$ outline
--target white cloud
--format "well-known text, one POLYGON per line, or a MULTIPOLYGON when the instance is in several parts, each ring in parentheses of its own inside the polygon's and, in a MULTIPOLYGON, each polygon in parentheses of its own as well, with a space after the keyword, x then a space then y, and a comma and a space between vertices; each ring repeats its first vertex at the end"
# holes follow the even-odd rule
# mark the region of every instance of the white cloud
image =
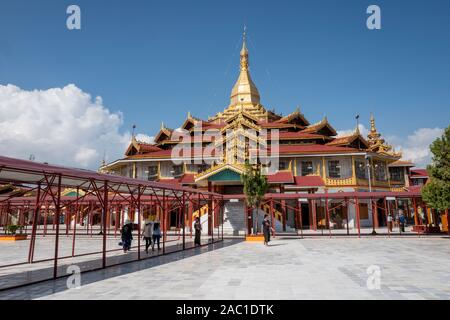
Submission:
MULTIPOLYGON (((338 130, 337 133, 337 137, 340 137, 350 135, 354 133, 355 131, 355 129, 349 129, 347 130, 338 130)), ((358 127, 360 132, 363 137, 366 137, 369 131, 363 124, 359 124, 358 127)))
POLYGON ((137 134, 136 136, 136 140, 141 142, 149 144, 153 144, 155 143, 154 138, 155 138, 154 136, 150 136, 143 134, 137 134))
POLYGON ((444 129, 440 128, 421 128, 414 131, 413 134, 409 135, 404 139, 400 137, 396 136, 392 136, 388 137, 389 140, 395 148, 395 149, 403 152, 403 159, 411 161, 417 165, 415 166, 424 168, 431 163, 432 154, 429 147, 432 142, 439 137, 443 135, 444 129))
MULTIPOLYGON (((387 135, 385 138, 387 144, 391 144, 395 151, 402 151, 402 159, 410 161, 416 164, 417 167, 425 168, 431 161, 432 155, 429 148, 430 144, 438 137, 442 136, 444 129, 440 128, 419 128, 409 135, 405 137, 401 137, 396 135, 387 135)), ((350 129, 348 130, 343 130, 337 131, 338 137, 348 135, 353 133, 355 129, 350 129)), ((363 124, 359 124, 359 129, 363 137, 366 138, 369 131, 363 124)))
POLYGON ((112 112, 104 106, 101 97, 93 98, 71 83, 63 88, 53 88, 46 90, 39 90, 27 91, 10 84, 5 86, 0 85, 0 155, 28 159, 32 153, 36 161, 95 169, 99 166, 104 154, 106 154, 106 160, 111 161, 123 156, 124 151, 130 140, 130 132, 121 133, 120 129, 123 124, 123 115, 119 112, 112 112))

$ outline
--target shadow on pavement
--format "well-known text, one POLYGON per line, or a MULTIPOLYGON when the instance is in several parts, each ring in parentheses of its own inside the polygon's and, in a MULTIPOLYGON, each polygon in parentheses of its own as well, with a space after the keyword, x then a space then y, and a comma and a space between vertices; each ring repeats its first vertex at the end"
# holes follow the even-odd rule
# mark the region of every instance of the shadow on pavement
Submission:
MULTIPOLYGON (((242 240, 234 239, 224 239, 223 241, 199 247, 192 248, 184 251, 179 251, 171 253, 169 252, 164 255, 160 255, 138 261, 132 260, 127 263, 117 265, 113 265, 101 270, 87 270, 81 274, 81 284, 82 286, 115 277, 147 269, 159 266, 223 248, 242 242, 242 240)), ((19 288, 7 289, 0 292, 0 300, 13 299, 37 299, 41 297, 68 290, 67 283, 69 277, 65 277, 54 280, 52 279, 37 283, 32 283, 19 288)), ((5 275, 0 278, 0 283, 8 278, 15 275, 5 275)), ((28 272, 23 272, 23 277, 26 278, 28 272)), ((78 264, 83 271, 82 263, 78 264)), ((93 261, 87 261, 91 266, 93 261)), ((65 269, 68 266, 60 266, 65 269)))

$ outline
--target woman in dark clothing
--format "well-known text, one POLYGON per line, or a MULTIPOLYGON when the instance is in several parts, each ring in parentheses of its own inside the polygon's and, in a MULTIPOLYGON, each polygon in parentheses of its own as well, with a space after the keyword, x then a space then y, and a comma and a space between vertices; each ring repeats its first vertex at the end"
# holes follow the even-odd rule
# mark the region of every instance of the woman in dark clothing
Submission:
POLYGON ((271 221, 270 223, 269 216, 267 215, 266 214, 262 223, 263 227, 264 241, 264 245, 268 245, 268 244, 270 241, 271 221))
POLYGON ((202 228, 199 217, 198 216, 195 220, 194 226, 195 234, 194 244, 197 245, 201 245, 201 238, 200 240, 202 228))
POLYGON ((157 245, 158 251, 160 250, 160 246, 161 230, 161 225, 159 221, 160 220, 156 220, 153 225, 153 232, 152 237, 153 241, 152 246, 152 251, 154 251, 155 242, 157 245))
POLYGON ((133 238, 132 235, 132 225, 130 220, 127 220, 123 227, 122 226, 121 234, 122 244, 124 252, 125 254, 131 247, 131 243, 133 238))

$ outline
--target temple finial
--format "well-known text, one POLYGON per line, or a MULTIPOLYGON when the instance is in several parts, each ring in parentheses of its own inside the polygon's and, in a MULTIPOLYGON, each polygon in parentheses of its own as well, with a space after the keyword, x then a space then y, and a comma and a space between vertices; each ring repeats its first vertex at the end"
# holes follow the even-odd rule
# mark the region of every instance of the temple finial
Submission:
POLYGON ((243 43, 242 48, 240 53, 241 59, 240 58, 241 71, 245 71, 248 70, 248 51, 246 45, 246 26, 244 25, 243 39, 243 43))
POLYGON ((371 113, 370 120, 371 130, 372 132, 376 132, 375 119, 373 113, 371 113))
POLYGON ((165 129, 164 128, 164 123, 162 120, 161 125, 161 130, 165 129))

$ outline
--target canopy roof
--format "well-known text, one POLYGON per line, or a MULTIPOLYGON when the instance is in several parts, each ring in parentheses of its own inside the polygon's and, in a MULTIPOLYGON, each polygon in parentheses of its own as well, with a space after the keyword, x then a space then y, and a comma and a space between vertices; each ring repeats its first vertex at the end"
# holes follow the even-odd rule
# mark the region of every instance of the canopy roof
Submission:
MULTIPOLYGON (((143 195, 162 195, 164 191, 168 191, 173 195, 181 196, 183 192, 196 193, 200 193, 204 195, 213 195, 218 197, 222 197, 222 195, 179 186, 172 184, 167 184, 156 182, 135 179, 119 176, 104 174, 89 170, 65 167, 43 163, 0 156, 0 182, 6 183, 38 185, 39 183, 48 184, 49 177, 56 176, 61 177, 61 186, 67 188, 72 188, 91 189, 93 184, 101 187, 106 181, 109 188, 117 192, 126 194, 130 193, 130 187, 138 187, 147 188, 143 191, 143 195)), ((56 185, 55 181, 52 185, 56 185)))

